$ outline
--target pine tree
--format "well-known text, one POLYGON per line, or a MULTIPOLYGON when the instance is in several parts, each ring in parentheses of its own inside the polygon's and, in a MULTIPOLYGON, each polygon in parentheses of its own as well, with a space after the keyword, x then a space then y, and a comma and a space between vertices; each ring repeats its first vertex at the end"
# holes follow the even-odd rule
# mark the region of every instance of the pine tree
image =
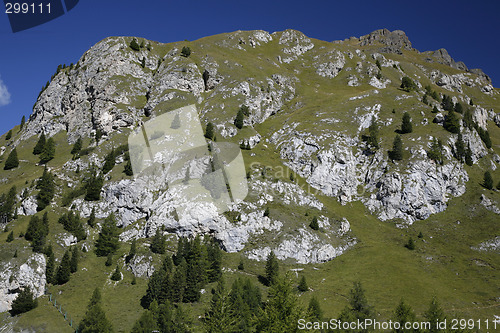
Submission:
POLYGON ((319 302, 315 296, 313 296, 310 301, 308 307, 308 314, 310 318, 314 321, 321 321, 323 317, 323 312, 320 306, 319 302))
POLYGON ((411 236, 408 240, 408 242, 404 245, 407 249, 412 250, 416 249, 415 248, 415 243, 412 237, 411 236))
POLYGON ((206 272, 207 270, 206 255, 203 250, 199 236, 196 236, 190 243, 190 248, 186 259, 187 263, 186 280, 186 287, 183 302, 194 302, 198 301, 201 295, 200 290, 206 282, 206 272))
POLYGON ((12 137, 12 130, 9 130, 9 131, 6 136, 5 139, 7 141, 11 139, 12 137))
POLYGON ((242 110, 240 109, 238 112, 234 122, 235 126, 239 129, 243 129, 242 128, 244 124, 244 115, 242 110))
POLYGON ((98 256, 105 256, 110 253, 112 254, 116 252, 119 247, 119 230, 115 223, 115 219, 113 213, 104 220, 102 228, 98 238, 95 244, 95 251, 98 256))
POLYGON ((371 123, 369 127, 369 135, 368 142, 374 149, 378 149, 379 147, 379 139, 378 137, 379 133, 378 124, 375 118, 373 116, 372 119, 371 123))
POLYGON ((132 329, 131 333, 142 333, 159 332, 157 323, 153 315, 152 311, 147 310, 142 313, 142 314, 140 318, 136 321, 132 329))
POLYGON ((463 123, 464 127, 466 127, 470 130, 471 130, 475 127, 477 127, 477 126, 473 118, 472 114, 468 108, 467 108, 464 114, 463 119, 463 123))
POLYGON ((53 198, 55 193, 55 182, 54 177, 48 170, 45 166, 42 176, 38 181, 36 186, 39 191, 37 195, 37 212, 42 210, 49 205, 53 198))
POLYGON ((416 333, 420 330, 409 329, 405 329, 406 323, 413 323, 417 321, 416 316, 409 305, 406 304, 402 298, 400 302, 394 312, 394 317, 393 322, 399 323, 399 329, 394 329, 393 333, 402 333, 411 332, 416 333))
POLYGON ((120 281, 121 279, 121 273, 119 269, 118 265, 117 265, 115 270, 111 276, 111 280, 114 281, 120 281))
POLYGON ((205 131, 205 137, 208 139, 213 140, 214 136, 214 127, 212 123, 210 122, 208 123, 207 123, 205 131))
POLYGON ((40 155, 40 164, 45 164, 47 163, 55 157, 55 142, 53 138, 49 138, 46 142, 42 151, 40 155))
POLYGON ((12 230, 8 235, 6 239, 6 242, 10 243, 11 242, 14 240, 14 235, 12 230))
POLYGON ((190 56, 191 53, 191 49, 189 47, 185 46, 184 46, 181 51, 181 56, 186 57, 186 58, 190 56))
POLYGON ((1 217, 7 222, 11 221, 16 215, 16 196, 17 192, 16 190, 16 186, 12 186, 7 194, 8 195, 2 194, 0 197, 0 217, 1 217))
POLYGON ((403 134, 410 133, 413 131, 412 126, 410 115, 406 112, 405 112, 402 119, 401 132, 403 134))
POLYGON ((278 278, 270 288, 269 291, 268 299, 264 306, 264 310, 259 313, 259 321, 257 325, 257 332, 297 332, 297 322, 299 318, 304 318, 305 312, 299 304, 297 295, 294 293, 291 280, 287 277, 283 278, 278 278))
POLYGON ((317 217, 315 216, 314 216, 310 224, 308 225, 312 228, 311 229, 318 231, 316 230, 319 230, 319 226, 317 217))
POLYGON ((140 47, 135 38, 133 39, 132 40, 129 45, 132 50, 136 51, 140 51, 140 47))
POLYGON ((209 238, 211 239, 206 243, 207 257, 208 266, 207 267, 207 278, 209 283, 215 282, 219 280, 222 276, 222 252, 219 246, 213 238, 209 238))
POLYGON ((57 284, 63 284, 69 281, 71 272, 71 262, 70 258, 69 251, 66 251, 57 270, 55 279, 57 284))
POLYGON ((234 315, 237 327, 233 332, 240 332, 249 333, 255 331, 254 326, 256 322, 254 319, 254 314, 258 314, 261 310, 262 298, 259 287, 252 284, 249 278, 241 279, 243 278, 237 278, 233 283, 229 294, 230 310, 234 315))
POLYGON ((402 78, 402 82, 400 88, 408 92, 409 92, 417 87, 416 86, 414 82, 408 77, 406 76, 402 78))
POLYGON ((462 114, 463 112, 463 107, 461 103, 460 102, 456 102, 458 103, 455 103, 454 110, 456 112, 462 114))
POLYGON ((403 150, 401 137, 398 135, 397 134, 393 142, 393 147, 392 151, 389 152, 389 157, 393 160, 394 160, 398 161, 403 159, 403 150))
POLYGON ((42 153, 44 146, 45 148, 46 138, 44 133, 42 133, 39 138, 33 150, 33 154, 36 155, 38 155, 42 153))
POLYGON ((134 256, 135 256, 136 252, 136 240, 135 238, 132 242, 130 251, 129 252, 125 259, 125 262, 128 263, 129 263, 134 256))
POLYGON ((146 66, 146 60, 144 56, 141 60, 141 67, 144 69, 146 66))
POLYGON ((131 176, 133 175, 133 171, 132 164, 130 158, 129 158, 126 163, 124 167, 123 173, 124 172, 127 176, 131 176))
POLYGON ((276 281, 279 275, 279 264, 277 259, 273 251, 271 251, 267 257, 266 262, 266 268, 265 266, 266 275, 265 277, 268 285, 270 286, 274 284, 276 281))
POLYGON ((73 247, 72 254, 70 264, 70 269, 71 273, 73 273, 77 272, 78 268, 78 261, 79 253, 78 248, 76 245, 73 247))
POLYGON ((54 282, 55 261, 55 256, 52 250, 52 246, 49 246, 49 250, 47 254, 47 259, 46 270, 45 274, 47 283, 53 284, 54 282))
POLYGON ((82 141, 81 137, 79 137, 73 146, 71 153, 72 155, 76 155, 81 151, 82 147, 82 141))
POLYGON ((84 317, 78 326, 78 333, 112 333, 113 329, 111 324, 107 318, 102 308, 100 291, 97 287, 93 293, 88 305, 87 310, 84 317))
POLYGON ((443 125, 446 130, 452 133, 457 134, 460 132, 460 123, 456 113, 450 110, 445 118, 444 123, 443 125))
POLYGON ((100 194, 104 181, 104 180, 102 175, 98 175, 96 170, 93 167, 89 175, 85 181, 85 186, 86 194, 84 199, 87 201, 96 201, 100 200, 100 194))
POLYGON ((433 139, 430 150, 428 151, 427 152, 427 156, 438 164, 443 164, 443 153, 442 155, 443 147, 442 142, 440 139, 434 138, 433 139))
POLYGON ((266 208, 263 215, 264 217, 268 217, 270 215, 270 211, 269 207, 266 207, 266 208))
POLYGON ((30 311, 38 306, 38 302, 31 291, 29 286, 25 286, 20 292, 16 298, 12 303, 12 307, 9 313, 13 316, 30 311))
POLYGON ((430 304, 428 309, 424 314, 424 318, 429 322, 431 326, 428 333, 443 332, 442 330, 437 327, 437 323, 442 322, 446 319, 445 313, 444 312, 441 308, 436 298, 437 297, 433 297, 430 304))
POLYGON ((367 300, 364 293, 364 289, 362 288, 361 283, 358 281, 354 283, 353 287, 351 290, 349 296, 349 305, 344 308, 339 316, 339 320, 346 322, 352 322, 359 321, 363 322, 367 319, 371 319, 374 318, 374 312, 372 306, 368 304, 367 300))
POLYGON ((464 162, 466 152, 465 145, 461 133, 459 133, 458 136, 457 140, 455 143, 455 156, 459 162, 464 162))
POLYGON ((177 129, 181 127, 181 123, 179 113, 176 113, 170 127, 172 129, 177 129))
POLYGON ((166 242, 165 236, 164 236, 162 231, 158 228, 155 234, 152 239, 151 243, 150 248, 153 253, 162 254, 166 253, 165 252, 165 240, 166 242))
POLYGON ((95 220, 96 218, 95 207, 93 207, 91 213, 87 222, 88 225, 93 228, 95 227, 95 220))
POLYGON ((115 167, 116 159, 115 150, 113 149, 108 153, 105 158, 105 162, 102 169, 103 174, 106 174, 113 169, 114 165, 115 167))
POLYGON ((488 171, 484 172, 483 185, 486 189, 491 190, 493 189, 493 179, 490 172, 488 171))
POLYGON ((5 162, 4 169, 5 170, 10 170, 15 168, 19 166, 19 162, 18 157, 17 150, 15 147, 9 154, 5 162))
POLYGON ((113 257, 112 253, 109 253, 107 256, 107 258, 105 262, 105 266, 109 267, 110 266, 112 265, 113 261, 113 257))
POLYGON ((309 288, 307 284, 306 279, 304 275, 303 274, 298 285, 298 290, 301 292, 305 292, 309 290, 309 288))
POLYGON ((242 271, 244 270, 244 263, 242 258, 241 258, 237 268, 242 271))
POLYGON ((26 120, 25 116, 23 114, 20 125, 20 129, 21 131, 24 127, 26 120))
POLYGON ((484 143, 486 147, 486 148, 490 149, 492 147, 492 143, 490 137, 489 132, 480 127, 478 127, 478 133, 481 139, 484 143))
POLYGON ((183 257, 174 273, 173 280, 172 301, 177 302, 183 302, 184 292, 186 288, 187 263, 183 257))
POLYGON ((209 310, 205 314, 203 321, 206 333, 233 332, 235 329, 236 322, 230 306, 229 298, 224 289, 223 280, 219 280, 216 288, 212 296, 209 310))
POLYGON ((434 105, 432 111, 432 113, 438 113, 439 112, 438 108, 434 105))
POLYGON ((445 111, 453 111, 454 109, 454 104, 451 97, 446 95, 443 95, 443 99, 441 103, 442 106, 445 111))

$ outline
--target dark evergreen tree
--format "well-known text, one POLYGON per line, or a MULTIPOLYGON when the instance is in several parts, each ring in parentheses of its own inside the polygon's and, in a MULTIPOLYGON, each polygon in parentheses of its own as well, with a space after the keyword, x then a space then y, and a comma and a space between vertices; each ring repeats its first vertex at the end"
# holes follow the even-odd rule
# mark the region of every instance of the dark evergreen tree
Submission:
POLYGON ((184 292, 186 288, 187 263, 183 257, 181 261, 175 270, 173 277, 172 292, 172 296, 171 298, 173 302, 182 302, 184 297, 184 292))
POLYGON ((187 239, 183 238, 179 238, 177 246, 177 249, 176 253, 172 257, 173 262, 176 266, 180 264, 183 258, 185 258, 189 250, 189 247, 187 239))
POLYGON ((42 220, 37 216, 33 215, 30 220, 26 231, 24 236, 26 240, 31 241, 31 245, 33 249, 33 251, 38 252, 42 252, 45 241, 48 234, 48 219, 46 214, 44 214, 44 218, 42 220))
POLYGON ((77 332, 81 333, 112 333, 113 329, 111 324, 107 318, 102 308, 100 291, 97 287, 94 291, 92 296, 87 307, 87 310, 84 317, 78 326, 77 332))
POLYGON ((438 113, 439 111, 437 107, 435 106, 433 106, 432 113, 438 113))
POLYGON ((371 124, 369 127, 369 131, 368 144, 370 144, 374 149, 378 149, 379 147, 379 137, 378 139, 379 133, 378 124, 375 118, 373 116, 372 119, 371 124))
POLYGON ((55 157, 55 142, 53 138, 49 138, 46 142, 42 151, 40 155, 40 162, 41 164, 45 164, 47 163, 55 157))
POLYGON ((48 171, 47 167, 45 167, 42 176, 38 181, 36 186, 39 191, 37 195, 37 212, 42 210, 49 205, 53 198, 55 193, 55 179, 53 175, 48 171))
POLYGON ((437 323, 443 322, 446 318, 444 311, 441 308, 436 298, 437 297, 433 297, 428 309, 424 314, 424 318, 429 322, 431 327, 428 331, 430 333, 444 332, 445 331, 437 327, 437 323))
POLYGON ((259 321, 257 324, 257 332, 297 332, 297 323, 299 318, 304 318, 305 312, 299 304, 297 295, 294 293, 291 280, 285 277, 286 278, 278 278, 270 288, 267 302, 265 303, 263 311, 260 311, 259 316, 259 321))
POLYGON ((323 312, 320 306, 319 302, 315 296, 313 296, 310 301, 308 307, 308 316, 314 321, 321 321, 323 317, 323 312))
POLYGON ((213 140, 214 136, 214 127, 212 123, 210 122, 208 123, 207 123, 205 131, 205 137, 208 139, 213 140))
POLYGON ((234 124, 238 129, 242 129, 244 124, 244 115, 242 110, 240 109, 238 112, 234 122, 234 124))
POLYGON ((18 157, 17 150, 15 147, 9 154, 5 162, 4 169, 5 170, 10 170, 15 168, 19 166, 19 161, 18 157))
POLYGON ((69 251, 66 251, 57 270, 55 279, 57 284, 63 284, 69 281, 70 280, 71 270, 71 261, 69 251))
POLYGON ((406 76, 402 78, 402 84, 401 82, 400 88, 408 92, 409 92, 412 90, 416 89, 416 86, 412 79, 406 76))
POLYGON ((102 175, 98 175, 96 170, 93 167, 89 175, 85 181, 85 188, 86 192, 85 199, 87 201, 96 201, 100 200, 100 194, 104 181, 104 180, 102 175))
POLYGON ((411 236, 408 240, 408 242, 404 245, 407 249, 411 250, 415 250, 415 243, 412 237, 411 236))
POLYGON ((2 194, 0 197, 0 219, 3 219, 3 221, 8 222, 12 220, 16 215, 15 208, 16 210, 16 196, 17 192, 16 190, 16 186, 12 186, 7 194, 8 195, 2 194))
POLYGON ((46 142, 46 138, 44 133, 42 133, 39 138, 33 150, 33 154, 36 155, 37 155, 41 154, 45 146, 46 142))
POLYGON ((204 328, 207 333, 234 332, 236 328, 236 323, 234 315, 231 308, 229 298, 224 289, 223 280, 221 279, 218 283, 216 289, 214 290, 210 304, 210 308, 205 313, 203 320, 204 328))
POLYGON ((266 265, 265 269, 266 273, 265 277, 268 285, 271 286, 275 283, 279 275, 279 264, 277 259, 273 251, 271 251, 267 257, 266 261, 266 265))
POLYGON ((304 275, 303 274, 298 285, 298 290, 301 292, 305 292, 309 290, 309 288, 307 284, 306 279, 304 275))
POLYGON ((486 148, 490 149, 492 146, 492 144, 489 133, 488 131, 483 129, 482 127, 478 127, 477 130, 479 135, 481 139, 484 143, 486 147, 486 148))
POLYGON ((310 224, 308 225, 312 228, 311 229, 318 231, 316 230, 319 230, 319 226, 317 217, 315 216, 314 216, 310 224))
POLYGON ((186 57, 186 58, 190 56, 191 55, 191 51, 190 47, 184 46, 181 51, 181 56, 186 57))
POLYGON ((244 263, 242 258, 241 258, 237 268, 239 269, 237 270, 242 270, 240 271, 244 270, 244 263))
POLYGON ((98 238, 95 244, 95 251, 98 256, 105 256, 110 253, 112 254, 116 252, 119 247, 119 230, 115 223, 115 219, 113 213, 104 220, 102 228, 98 238))
POLYGON ((129 45, 132 50, 136 51, 140 51, 140 47, 139 44, 138 44, 136 39, 135 38, 133 39, 132 40, 129 45))
POLYGON ((438 164, 443 164, 443 155, 442 150, 443 152, 443 146, 441 140, 434 137, 429 151, 427 151, 427 156, 438 164))
POLYGON ((117 265, 115 270, 111 276, 111 280, 114 281, 120 281, 121 279, 121 273, 119 269, 118 265, 117 265))
POLYGON ((263 215, 265 216, 263 217, 268 217, 270 215, 270 211, 269 207, 266 207, 266 208, 263 215))
POLYGON ((165 241, 166 241, 165 237, 160 229, 157 229, 155 234, 152 239, 151 243, 150 248, 153 253, 164 254, 166 249, 165 245, 165 241))
POLYGON ((207 262, 208 266, 207 267, 207 278, 209 283, 218 281, 222 276, 222 252, 219 246, 213 238, 211 238, 206 242, 207 262))
POLYGON ((77 272, 78 268, 79 254, 78 248, 76 245, 73 247, 70 264, 70 269, 71 273, 73 273, 77 272))
POLYGON ((458 135, 457 141, 455 143, 455 156, 460 162, 464 162, 465 157, 466 153, 465 144, 462 136, 460 132, 458 135))
POLYGON ((29 311, 37 307, 38 303, 37 299, 36 299, 28 286, 26 286, 21 290, 16 298, 12 303, 12 307, 9 313, 13 316, 29 311))
POLYGON ((460 131, 460 121, 456 113, 452 111, 449 111, 444 121, 443 126, 446 130, 452 133, 458 134, 460 131))
POLYGON ((454 111, 454 104, 451 97, 446 95, 443 95, 443 98, 441 104, 444 110, 447 111, 454 111))
POLYGON ((250 114, 250 110, 248 106, 243 104, 240 107, 240 109, 245 117, 248 117, 250 114))
POLYGON ((136 241, 135 238, 132 242, 130 251, 129 252, 125 259, 125 262, 128 263, 130 262, 135 255, 136 253, 136 241))
POLYGON ((113 257, 112 253, 109 253, 107 256, 106 263, 105 261, 105 266, 109 267, 110 266, 113 264, 113 257))
POLYGON ((132 164, 130 159, 129 157, 126 161, 123 172, 128 176, 132 176, 133 175, 133 171, 132 164))
POLYGON ((25 116, 23 114, 20 125, 20 129, 21 131, 24 127, 26 120, 25 116))
POLYGON ((393 323, 399 323, 399 329, 394 329, 392 333, 416 333, 421 331, 417 329, 405 329, 406 323, 414 323, 417 321, 415 313, 412 310, 410 306, 405 303, 402 298, 400 302, 394 312, 394 316, 393 323))
POLYGON ((14 235, 12 230, 8 235, 6 239, 6 242, 10 243, 11 242, 14 240, 14 235))
POLYGON ((472 114, 468 108, 465 111, 463 118, 463 125, 470 130, 471 130, 477 126, 473 118, 472 114))
POLYGON ((81 151, 82 147, 82 141, 81 137, 79 137, 73 146, 71 153, 72 155, 76 155, 81 151))
POLYGON ((187 263, 186 280, 186 287, 183 299, 184 302, 194 302, 198 301, 201 295, 200 292, 206 281, 206 274, 207 268, 206 255, 199 236, 196 236, 190 243, 190 248, 186 259, 187 263))
POLYGON ((454 110, 456 112, 462 114, 463 112, 463 107, 461 103, 460 102, 456 102, 458 103, 455 103, 454 110))
POLYGON ((412 126, 410 115, 406 112, 405 112, 402 119, 401 132, 403 134, 410 133, 413 131, 412 126))
POLYGON ((238 278, 233 283, 229 296, 231 311, 234 315, 237 327, 234 332, 250 333, 255 331, 254 327, 256 322, 254 317, 261 309, 261 296, 260 289, 252 284, 249 278, 241 279, 243 278, 238 278))
POLYGON ((108 153, 105 158, 105 162, 102 169, 103 174, 107 174, 108 172, 112 170, 115 165, 116 157, 115 150, 113 149, 108 153))
POLYGON ((403 159, 403 149, 401 137, 398 135, 397 134, 393 142, 393 146, 392 151, 389 152, 389 156, 394 162, 394 160, 398 161, 403 159))
POLYGON ((9 130, 9 131, 6 136, 5 139, 7 141, 11 139, 12 137, 12 130, 9 130))
POLYGON ((146 60, 144 56, 141 60, 141 67, 144 69, 146 66, 146 60))
MULTIPOLYGON (((363 322, 367 319, 374 319, 374 312, 372 306, 368 304, 367 300, 364 293, 364 289, 362 288, 361 283, 358 281, 354 283, 353 287, 351 290, 349 296, 349 305, 344 308, 341 313, 338 319, 344 322, 355 322, 359 321, 363 322)), ((361 330, 359 331, 352 331, 355 332, 365 332, 368 330, 361 330)))
POLYGON ((153 315, 152 311, 147 310, 145 311, 144 311, 140 317, 135 323, 132 329, 131 333, 142 333, 159 332, 157 323, 153 315))
POLYGON ((52 246, 49 246, 49 250, 47 252, 47 256, 46 273, 45 271, 46 279, 47 283, 53 284, 54 282, 55 262, 55 256, 52 250, 52 246))
POLYGON ((484 172, 483 185, 486 189, 491 190, 493 189, 494 182, 493 184, 493 179, 490 172, 488 171, 484 172))
POLYGON ((58 221, 59 223, 63 224, 65 230, 66 230, 73 234, 77 239, 79 241, 86 239, 86 233, 78 213, 74 213, 73 211, 68 212, 68 213, 61 216, 58 221))
POLYGON ((381 66, 380 62, 377 58, 375 63, 379 70, 383 69, 381 67, 381 66))
POLYGON ((87 222, 88 225, 93 228, 95 227, 95 218, 96 220, 95 211, 95 207, 93 207, 91 213, 87 222))

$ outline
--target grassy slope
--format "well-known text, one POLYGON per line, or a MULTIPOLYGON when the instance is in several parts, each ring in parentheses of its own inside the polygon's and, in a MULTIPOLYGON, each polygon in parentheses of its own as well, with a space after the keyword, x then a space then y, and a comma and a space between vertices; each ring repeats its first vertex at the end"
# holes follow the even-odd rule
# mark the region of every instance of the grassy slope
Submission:
MULTIPOLYGON (((342 206, 330 197, 319 197, 333 218, 347 217, 359 242, 357 246, 340 257, 324 264, 299 265, 282 263, 282 271, 301 266, 312 290, 300 296, 305 305, 313 293, 317 295, 327 317, 335 317, 346 304, 346 296, 354 280, 360 280, 367 291, 368 301, 374 305, 381 318, 388 318, 402 296, 420 313, 424 312, 432 295, 437 295, 449 314, 456 313, 464 318, 491 318, 498 306, 497 293, 499 254, 473 251, 470 247, 499 234, 498 217, 478 204, 480 193, 488 192, 487 196, 500 203, 500 193, 484 190, 479 184, 488 165, 483 162, 467 170, 471 178, 466 195, 451 200, 447 210, 402 230, 389 223, 381 222, 368 213, 362 204, 354 203, 342 206), (420 230, 425 238, 417 240, 417 249, 411 252, 402 246, 410 235, 415 239, 420 230)), ((342 71, 335 80, 321 78, 313 71, 311 59, 307 56, 299 73, 296 94, 305 106, 297 110, 287 104, 278 115, 255 127, 257 131, 266 136, 281 128, 285 123, 299 122, 301 128, 314 132, 327 129, 353 131, 356 124, 349 125, 350 114, 356 106, 382 104, 381 119, 393 118, 392 124, 381 129, 382 149, 391 147, 394 132, 399 126, 403 110, 408 110, 414 120, 415 133, 405 136, 404 142, 407 147, 413 144, 407 137, 417 138, 430 133, 444 138, 449 134, 436 125, 420 126, 420 109, 432 121, 431 108, 413 99, 394 101, 394 97, 405 93, 398 89, 401 74, 393 68, 382 68, 382 75, 392 80, 391 85, 379 94, 354 101, 346 101, 349 97, 375 90, 365 83, 358 87, 347 87, 345 81, 349 73, 342 71), (344 121, 341 126, 325 125, 318 126, 313 117, 319 110, 344 121)), ((124 280, 114 285, 107 279, 116 266, 104 267, 105 258, 98 258, 91 252, 82 255, 79 272, 65 286, 51 286, 50 290, 78 322, 82 317, 91 292, 95 286, 101 286, 107 314, 118 331, 128 331, 140 314, 139 300, 146 290, 146 280, 139 278, 136 286, 129 285, 132 277, 129 271, 124 271, 124 280)), ((206 38, 195 42, 183 42, 153 47, 153 51, 163 56, 174 47, 191 46, 193 53, 189 60, 201 65, 203 56, 208 53, 215 59, 236 59, 242 66, 246 76, 264 84, 266 77, 278 72, 293 73, 294 64, 281 64, 278 69, 268 55, 276 53, 280 48, 276 41, 254 49, 246 45, 246 51, 213 46, 227 37, 223 35, 206 38)), ((0 193, 6 192, 14 184, 19 190, 41 175, 43 167, 34 165, 38 159, 30 153, 37 139, 32 137, 18 148, 22 168, 1 173, 9 177, 9 182, 0 184, 0 193)), ((19 317, 18 327, 34 327, 37 331, 62 332, 68 329, 61 315, 42 297, 39 308, 19 317)), ((257 283, 257 275, 263 273, 263 263, 245 260, 245 272, 236 271, 241 254, 226 254, 224 258, 225 266, 235 271, 227 274, 228 285, 237 275, 249 276, 257 283)), ((423 74, 413 63, 417 63, 449 73, 459 72, 443 65, 425 63, 413 52, 405 52, 404 56, 390 55, 385 56, 402 62, 403 71, 410 76, 423 74)), ((205 116, 210 119, 232 119, 243 100, 233 97, 226 100, 203 93, 210 104, 225 103, 227 107, 215 110, 205 116)), ((10 244, 5 243, 6 233, 0 235, 2 259, 6 259, 19 248, 19 263, 31 253, 26 241, 20 239, 10 244)), ((246 165, 256 161, 264 164, 280 160, 276 152, 261 145, 250 152, 244 152, 246 165)), ((70 157, 70 146, 66 144, 64 134, 58 134, 57 139, 57 158, 48 165, 58 168, 70 157)), ((276 214, 291 227, 300 225, 304 208, 296 208, 297 214, 282 214, 283 207, 273 206, 270 214, 276 214)), ((485 107, 497 107, 498 103, 472 88, 465 91, 477 103, 485 107)), ((27 228, 28 218, 22 216, 9 227, 17 234, 27 228)), ((500 146, 500 130, 491 123, 488 128, 496 151, 500 146)), ((220 67, 219 72, 235 81, 242 80, 241 71, 220 67)), ((55 213, 51 217, 51 235, 63 232, 55 213)), ((201 304, 189 305, 192 317, 202 315, 205 301, 201 304)), ((123 179, 122 166, 116 166, 112 173, 113 180, 123 179)), ((236 142, 242 137, 253 135, 253 131, 247 129, 231 140, 236 142)), ((333 47, 329 43, 317 41, 314 53, 320 46, 333 47)), ((64 249, 57 245, 55 249, 58 259, 62 256, 64 249)), ((346 66, 355 67, 356 58, 347 61, 346 66)), ((457 95, 434 86, 434 90, 451 95, 457 95)), ((124 244, 120 250, 122 255, 128 251, 129 245, 124 244)), ((500 171, 492 173, 497 182, 500 178, 500 171)), ((305 186, 305 180, 298 178, 298 183, 305 186)), ((343 45, 334 45, 339 49, 348 49, 343 45)), ((106 143, 102 150, 110 149, 110 144, 106 143)), ((205 294, 202 299, 207 302, 209 295, 205 294)), ((4 145, 5 139, 1 137, 0 144, 4 145)), ((123 139, 115 137, 117 144, 123 139)), ((14 140, 17 132, 14 128, 14 140)))

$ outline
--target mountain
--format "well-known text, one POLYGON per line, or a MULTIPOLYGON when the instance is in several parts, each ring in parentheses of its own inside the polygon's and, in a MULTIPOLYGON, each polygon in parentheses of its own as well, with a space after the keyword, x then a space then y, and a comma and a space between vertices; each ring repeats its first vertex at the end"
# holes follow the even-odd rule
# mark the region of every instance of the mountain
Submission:
MULTIPOLYGON (((2 244, 2 272, 0 276, 1 310, 8 311, 21 286, 29 286, 40 297, 47 286, 78 322, 84 316, 87 299, 96 284, 103 287, 110 309, 107 315, 119 329, 128 331, 140 314, 138 298, 145 293, 148 277, 161 266, 160 256, 151 252, 149 246, 157 231, 166 235, 168 251, 175 251, 178 236, 211 235, 224 251, 224 269, 230 281, 240 274, 235 265, 243 257, 252 276, 263 273, 263 262, 272 250, 285 268, 306 274, 328 317, 336 317, 345 303, 343 297, 354 279, 362 280, 382 319, 389 318, 398 300, 404 296, 422 313, 432 295, 440 297, 447 308, 463 316, 493 320, 488 308, 498 306, 498 290, 487 282, 498 279, 499 230, 498 221, 500 196, 497 190, 484 188, 484 172, 489 171, 496 186, 500 179, 500 134, 499 91, 484 72, 455 61, 445 49, 423 52, 414 49, 404 32, 381 29, 362 37, 330 42, 315 40, 293 29, 280 32, 240 31, 188 41, 165 44, 136 37, 108 37, 95 45, 74 64, 61 66, 41 91, 27 123, 0 138, 2 167, 15 147, 19 158, 19 167, 0 171, 0 194, 16 186, 16 216, 6 219, 4 238, 14 229, 15 241, 2 244), (129 160, 129 136, 190 104, 195 107, 203 129, 212 123, 217 144, 227 142, 241 146, 249 193, 243 201, 234 201, 226 212, 198 206, 178 217, 179 195, 172 186, 153 187, 147 174, 126 175, 123 171, 129 160), (79 271, 63 286, 46 285, 47 254, 33 253, 27 240, 17 235, 26 232, 31 216, 41 216, 48 211, 49 229, 47 244, 52 244, 58 265, 65 250, 75 243, 83 252, 79 271), (99 231, 110 212, 115 214, 122 244, 116 260, 124 275, 139 277, 136 287, 122 282, 112 286, 107 277, 116 267, 105 267, 93 251, 99 231), (37 181, 45 170, 32 150, 42 133, 55 141, 55 158, 46 163, 47 170, 55 176, 55 195, 49 206, 39 212, 37 181), (78 213, 83 222, 95 211, 97 226, 84 225, 86 239, 82 240, 57 220, 71 210, 78 213), (89 200, 86 190, 93 169, 104 178, 97 200, 89 200), (124 259, 133 239, 137 239, 140 256, 130 263, 124 259), (402 139, 401 159, 391 153, 396 135, 402 139), (80 138, 84 144, 81 152, 72 155, 71 149, 80 138), (415 252, 403 246, 411 236, 417 243, 415 252), (409 133, 402 126, 403 117, 409 117, 412 129, 409 133), (235 122, 239 110, 244 114, 242 127, 235 122), (316 217, 319 231, 309 225, 316 217)), ((36 327, 36 332, 61 326, 61 316, 48 306, 38 307, 14 321, 5 317, 6 327, 36 327), (37 326, 29 321, 45 322, 37 326)), ((171 130, 162 125, 159 135, 143 132, 152 142, 171 130)), ((181 167, 181 174, 194 177, 198 165, 181 167)), ((191 310, 198 314, 209 295, 191 310)))

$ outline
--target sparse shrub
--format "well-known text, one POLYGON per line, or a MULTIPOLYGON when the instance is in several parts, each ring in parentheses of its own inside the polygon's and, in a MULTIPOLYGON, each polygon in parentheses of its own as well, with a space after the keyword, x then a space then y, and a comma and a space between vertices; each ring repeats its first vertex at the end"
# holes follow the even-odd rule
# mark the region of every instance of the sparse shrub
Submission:
POLYGON ((181 56, 186 57, 186 58, 190 56, 191 55, 191 51, 190 47, 184 46, 181 51, 181 56))
POLYGON ((408 241, 405 245, 406 248, 410 250, 415 250, 415 243, 412 237, 410 237, 408 241))
POLYGON ((13 241, 14 239, 14 234, 12 230, 8 235, 6 241, 7 242, 9 243, 13 241))
POLYGON ((117 265, 115 270, 111 276, 111 280, 114 281, 120 281, 121 279, 121 275, 118 265, 117 265))
POLYGON ((402 78, 402 82, 400 88, 408 92, 409 92, 412 90, 416 89, 416 85, 411 78, 410 78, 406 76, 402 78))

